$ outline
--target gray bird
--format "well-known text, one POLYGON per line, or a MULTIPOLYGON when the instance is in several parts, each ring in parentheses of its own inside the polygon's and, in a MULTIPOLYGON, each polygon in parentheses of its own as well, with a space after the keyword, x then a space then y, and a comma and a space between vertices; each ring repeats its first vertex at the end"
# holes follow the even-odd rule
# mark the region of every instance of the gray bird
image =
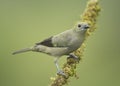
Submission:
POLYGON ((73 29, 70 29, 63 32, 57 35, 55 35, 38 43, 36 43, 33 47, 27 48, 20 50, 14 52, 13 54, 16 54, 30 51, 39 52, 45 53, 52 56, 56 57, 55 60, 56 61, 54 61, 58 71, 57 73, 60 74, 65 75, 65 73, 61 70, 60 69, 58 64, 58 60, 61 56, 66 55, 72 56, 74 58, 79 58, 73 54, 75 53, 71 53, 74 51, 78 49, 84 41, 85 37, 85 34, 88 28, 90 27, 88 23, 84 22, 78 22, 74 27, 73 29))

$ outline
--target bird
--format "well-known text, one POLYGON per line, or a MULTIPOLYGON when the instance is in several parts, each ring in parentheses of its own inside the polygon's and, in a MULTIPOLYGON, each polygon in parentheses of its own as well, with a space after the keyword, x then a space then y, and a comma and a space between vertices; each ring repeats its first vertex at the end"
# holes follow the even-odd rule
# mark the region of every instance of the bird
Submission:
POLYGON ((54 63, 55 63, 57 70, 57 74, 65 75, 65 74, 60 68, 58 64, 58 62, 59 58, 65 55, 70 56, 72 56, 74 58, 78 58, 73 52, 79 48, 81 46, 85 39, 85 36, 86 32, 90 26, 87 22, 78 22, 73 28, 65 31, 56 35, 54 35, 44 40, 34 44, 34 46, 27 48, 22 49, 14 52, 12 53, 13 55, 26 52, 30 51, 44 53, 52 56, 55 57, 54 63))

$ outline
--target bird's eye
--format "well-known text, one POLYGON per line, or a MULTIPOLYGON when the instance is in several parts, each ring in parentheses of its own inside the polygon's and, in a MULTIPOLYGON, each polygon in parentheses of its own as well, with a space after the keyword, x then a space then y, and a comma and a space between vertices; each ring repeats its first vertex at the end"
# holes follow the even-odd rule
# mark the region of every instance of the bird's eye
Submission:
POLYGON ((78 25, 79 29, 81 26, 79 23, 78 25))

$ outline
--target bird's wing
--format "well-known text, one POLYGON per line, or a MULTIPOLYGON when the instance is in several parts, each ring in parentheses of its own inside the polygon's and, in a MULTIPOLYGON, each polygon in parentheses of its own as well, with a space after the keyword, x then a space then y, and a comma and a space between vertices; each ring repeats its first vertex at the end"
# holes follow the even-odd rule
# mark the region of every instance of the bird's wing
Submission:
POLYGON ((70 42, 73 38, 73 34, 74 36, 73 31, 74 30, 69 29, 71 30, 68 30, 59 34, 54 36, 52 39, 52 44, 57 47, 68 47, 70 42))
POLYGON ((43 46, 53 47, 52 40, 53 37, 52 36, 40 42, 36 43, 36 45, 45 45, 43 46))
POLYGON ((48 38, 42 41, 43 42, 36 43, 36 45, 44 45, 50 47, 67 47, 69 43, 72 38, 71 36, 72 34, 71 35, 72 31, 73 30, 69 30, 65 31, 59 34, 48 38))

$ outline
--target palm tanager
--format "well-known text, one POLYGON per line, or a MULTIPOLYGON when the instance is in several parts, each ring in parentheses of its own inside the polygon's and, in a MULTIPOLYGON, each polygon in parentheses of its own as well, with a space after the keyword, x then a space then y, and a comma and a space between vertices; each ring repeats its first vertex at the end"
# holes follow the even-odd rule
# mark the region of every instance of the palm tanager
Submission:
POLYGON ((23 49, 13 52, 13 54, 16 54, 30 51, 39 52, 40 52, 56 57, 55 60, 56 61, 54 61, 58 71, 57 73, 62 75, 66 75, 65 74, 62 70, 61 71, 58 64, 58 60, 61 56, 66 55, 72 56, 74 58, 79 58, 75 55, 74 55, 73 51, 77 50, 81 45, 84 41, 85 37, 85 34, 88 28, 90 27, 88 23, 86 22, 78 22, 73 28, 65 31, 61 33, 50 37, 40 42, 35 44, 34 46, 27 48, 23 49))

